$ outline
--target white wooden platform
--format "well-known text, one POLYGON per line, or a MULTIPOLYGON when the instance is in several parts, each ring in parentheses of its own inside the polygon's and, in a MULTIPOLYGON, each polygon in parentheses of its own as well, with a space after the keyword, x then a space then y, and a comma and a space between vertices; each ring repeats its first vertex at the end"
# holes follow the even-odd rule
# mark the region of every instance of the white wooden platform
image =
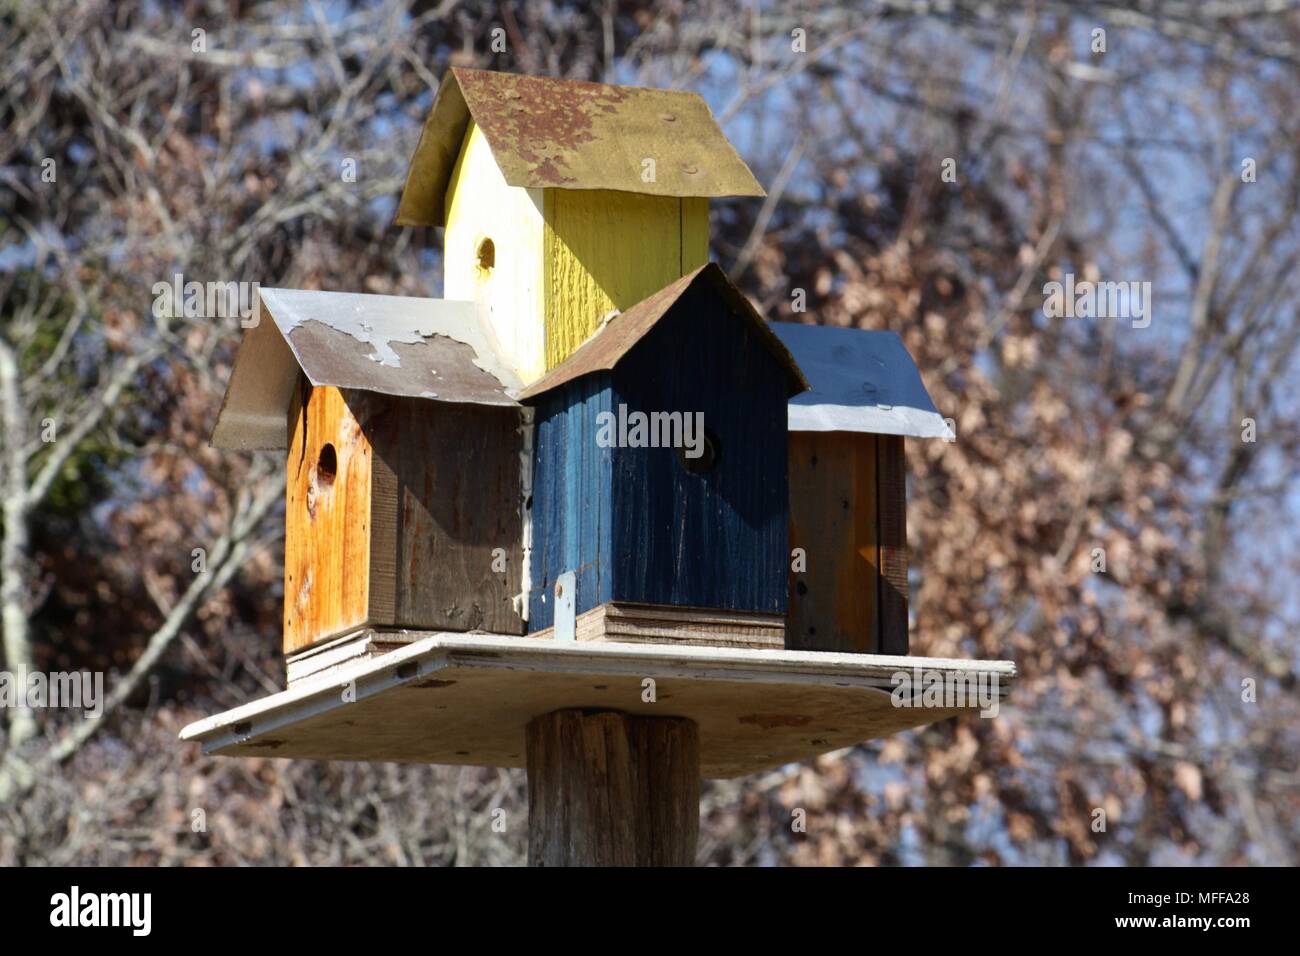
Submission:
POLYGON ((524 727, 533 716, 563 708, 611 709, 646 715, 688 717, 699 723, 703 777, 726 778, 756 772, 964 713, 979 713, 979 704, 971 699, 965 707, 894 705, 895 673, 936 675, 945 680, 984 677, 1005 699, 1016 673, 1012 662, 641 644, 596 643, 488 635, 438 633, 417 639, 406 647, 297 682, 291 689, 191 724, 182 731, 181 739, 202 742, 205 752, 219 755, 457 764, 499 767, 524 767, 524 727), (642 701, 644 678, 655 679, 656 702, 642 701))

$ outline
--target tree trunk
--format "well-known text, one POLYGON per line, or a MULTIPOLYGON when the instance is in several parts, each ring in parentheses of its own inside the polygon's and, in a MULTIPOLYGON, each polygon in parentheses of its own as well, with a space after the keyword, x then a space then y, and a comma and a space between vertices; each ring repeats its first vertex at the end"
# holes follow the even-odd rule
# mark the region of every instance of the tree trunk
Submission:
POLYGON ((698 728, 694 722, 683 718, 645 718, 613 712, 588 713, 568 708, 533 718, 526 731, 529 808, 529 863, 533 866, 683 866, 694 865, 699 823, 699 761, 698 728))

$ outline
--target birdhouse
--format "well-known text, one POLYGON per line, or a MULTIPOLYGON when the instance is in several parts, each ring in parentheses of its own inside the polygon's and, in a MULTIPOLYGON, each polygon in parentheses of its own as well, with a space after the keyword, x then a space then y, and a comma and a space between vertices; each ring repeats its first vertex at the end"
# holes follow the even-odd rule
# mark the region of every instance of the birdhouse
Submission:
POLYGON ((794 356, 810 383, 809 390, 791 399, 789 411, 790 572, 786 646, 791 649, 892 654, 908 653, 908 558, 906 538, 905 437, 953 439, 952 431, 934 408, 916 366, 899 337, 892 332, 772 322, 771 328, 794 356))
POLYGON ((387 296, 262 289, 259 323, 245 334, 212 438, 217 446, 239 449, 283 449, 286 454, 284 652, 289 656, 367 627, 523 633, 522 617, 515 601, 521 589, 525 424, 520 406, 507 392, 520 384, 500 354, 482 304, 387 296))
POLYGON ((765 195, 751 173, 723 135, 704 100, 696 94, 453 68, 444 78, 412 159, 397 215, 399 225, 445 225, 444 296, 486 303, 493 330, 517 374, 527 384, 559 364, 594 332, 612 310, 625 310, 708 261, 710 197, 765 195))
POLYGON ((573 354, 520 394, 536 408, 528 631, 570 633, 580 639, 643 640, 781 647, 784 633, 788 520, 786 402, 806 385, 790 353, 717 265, 711 264, 688 274, 617 316, 573 354))
POLYGON ((287 458, 284 644, 291 688, 189 725, 181 734, 215 754, 528 767, 530 859, 536 863, 693 863, 701 778, 752 774, 955 715, 995 712, 1016 673, 1010 661, 894 660, 908 640, 903 438, 948 436, 900 339, 889 333, 767 323, 708 257, 708 198, 763 194, 697 95, 454 69, 443 81, 418 143, 398 210, 400 224, 445 226, 445 300, 262 290, 262 320, 243 341, 212 440, 225 447, 283 449, 287 458))

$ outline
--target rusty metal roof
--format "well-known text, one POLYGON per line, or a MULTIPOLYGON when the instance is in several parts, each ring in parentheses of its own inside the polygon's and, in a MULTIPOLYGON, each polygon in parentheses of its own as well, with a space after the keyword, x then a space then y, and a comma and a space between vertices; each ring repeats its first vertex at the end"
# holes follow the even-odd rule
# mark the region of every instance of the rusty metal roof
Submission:
POLYGON ((532 188, 601 189, 678 197, 764 196, 764 191, 722 132, 704 99, 696 93, 642 88, 454 68, 443 79, 410 165, 396 220, 399 225, 418 226, 445 224, 445 193, 471 119, 481 128, 508 185, 532 188), (645 159, 654 159, 656 175, 651 183, 643 180, 645 159))
POLYGON ((517 394, 521 400, 529 399, 592 372, 612 369, 673 307, 686 291, 696 284, 705 283, 739 315, 754 326, 760 338, 785 369, 790 381, 789 394, 796 395, 809 387, 793 356, 746 297, 731 281, 717 264, 710 262, 660 290, 613 318, 566 359, 539 379, 517 394))
POLYGON ((953 432, 933 404, 916 365, 900 337, 894 332, 776 322, 769 326, 786 345, 812 383, 810 390, 790 400, 787 425, 790 431, 846 431, 954 440, 953 432))
POLYGON ((287 410, 300 373, 316 384, 442 401, 494 405, 517 405, 509 393, 522 385, 513 369, 502 358, 484 306, 476 303, 422 298, 261 288, 259 295, 259 323, 245 333, 211 440, 215 446, 245 450, 285 448, 287 444, 287 410))

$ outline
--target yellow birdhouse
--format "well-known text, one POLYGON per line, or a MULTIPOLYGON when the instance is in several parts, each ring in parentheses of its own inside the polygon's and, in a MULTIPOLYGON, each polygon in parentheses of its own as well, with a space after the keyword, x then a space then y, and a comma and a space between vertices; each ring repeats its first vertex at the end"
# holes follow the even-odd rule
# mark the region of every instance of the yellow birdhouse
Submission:
POLYGON ((765 194, 723 134, 702 97, 694 93, 646 89, 454 68, 442 83, 412 159, 396 221, 409 226, 445 225, 444 298, 485 302, 496 337, 523 382, 527 385, 568 357, 613 312, 626 309, 708 262, 708 198, 765 194))

